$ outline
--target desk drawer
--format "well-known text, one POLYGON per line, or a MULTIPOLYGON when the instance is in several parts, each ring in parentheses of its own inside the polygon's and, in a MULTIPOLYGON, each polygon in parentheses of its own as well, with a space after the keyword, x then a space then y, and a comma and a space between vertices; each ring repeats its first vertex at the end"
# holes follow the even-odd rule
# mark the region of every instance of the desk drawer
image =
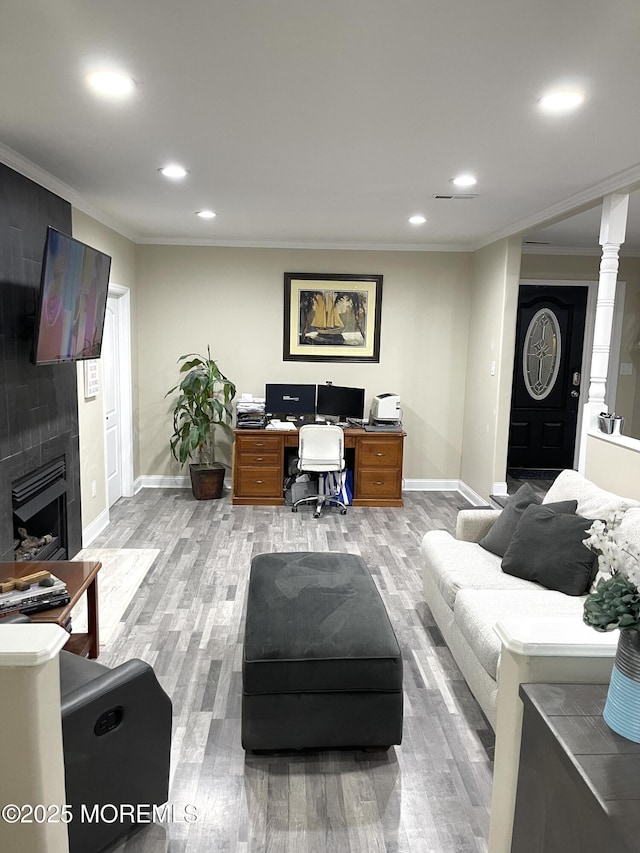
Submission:
POLYGON ((402 492, 402 481, 401 470, 397 468, 381 469, 360 469, 355 484, 356 493, 355 497, 365 499, 373 499, 377 498, 386 499, 401 498, 402 492))
POLYGON ((235 496, 240 497, 282 497, 283 491, 283 473, 280 467, 241 466, 236 469, 236 485, 235 496))
POLYGON ((280 460, 280 454, 276 452, 247 451, 243 450, 236 455, 236 464, 242 467, 278 467, 280 460))
POLYGON ((236 435, 236 453, 243 454, 248 452, 262 454, 266 452, 273 452, 278 453, 282 445, 282 440, 280 436, 270 435, 266 433, 259 435, 236 435))
POLYGON ((402 452, 403 446, 402 439, 396 436, 388 438, 376 437, 369 438, 363 438, 359 440, 358 447, 358 463, 359 467, 378 467, 401 468, 402 464, 402 452))

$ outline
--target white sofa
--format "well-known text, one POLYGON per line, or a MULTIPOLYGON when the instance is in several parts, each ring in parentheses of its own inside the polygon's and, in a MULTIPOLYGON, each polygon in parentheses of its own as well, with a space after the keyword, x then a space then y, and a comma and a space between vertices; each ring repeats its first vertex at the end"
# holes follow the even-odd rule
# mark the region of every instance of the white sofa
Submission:
MULTIPOLYGON (((501 510, 479 509, 459 512, 455 538, 443 530, 427 531, 422 542, 424 594, 432 615, 469 686, 496 733, 489 853, 510 853, 521 735, 522 707, 518 692, 521 682, 605 682, 610 675, 618 634, 600 634, 582 623, 584 596, 567 595, 502 572, 500 557, 478 545, 499 516, 501 510)), ((562 471, 543 499, 543 504, 576 499, 576 513, 588 518, 604 518, 615 510, 625 510, 622 525, 626 537, 640 547, 640 502, 604 491, 575 471, 562 471)))
MULTIPOLYGON (((538 584, 506 574, 501 569, 501 557, 482 548, 478 543, 499 516, 500 510, 474 509, 459 512, 455 538, 445 531, 437 530, 426 532, 420 548, 424 559, 423 581, 425 598, 434 618, 466 681, 495 731, 499 664, 502 645, 494 627, 505 617, 529 618, 554 615, 581 622, 584 598, 546 589, 538 584)), ((543 504, 573 499, 577 500, 577 513, 588 518, 602 518, 613 510, 639 508, 640 502, 602 490, 575 471, 566 470, 559 475, 543 499, 543 504)), ((640 545, 640 509, 625 513, 624 523, 630 537, 640 545)))

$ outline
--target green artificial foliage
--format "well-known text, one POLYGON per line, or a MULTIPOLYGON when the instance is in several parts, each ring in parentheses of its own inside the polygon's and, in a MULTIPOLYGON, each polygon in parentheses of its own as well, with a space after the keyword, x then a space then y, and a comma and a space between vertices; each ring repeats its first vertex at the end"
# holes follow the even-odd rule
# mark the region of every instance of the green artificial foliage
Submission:
POLYGON ((194 353, 180 356, 177 363, 184 362, 180 368, 180 374, 185 374, 181 382, 169 390, 165 397, 179 390, 179 395, 173 410, 173 434, 170 440, 171 455, 182 465, 192 458, 205 465, 213 465, 215 461, 215 429, 219 427, 231 433, 232 410, 231 403, 236 393, 236 386, 221 372, 207 347, 207 357, 194 353))
POLYGON ((607 578, 601 578, 597 584, 595 590, 587 596, 584 606, 584 622, 598 631, 605 632, 617 629, 640 629, 640 594, 635 584, 618 572, 607 578))

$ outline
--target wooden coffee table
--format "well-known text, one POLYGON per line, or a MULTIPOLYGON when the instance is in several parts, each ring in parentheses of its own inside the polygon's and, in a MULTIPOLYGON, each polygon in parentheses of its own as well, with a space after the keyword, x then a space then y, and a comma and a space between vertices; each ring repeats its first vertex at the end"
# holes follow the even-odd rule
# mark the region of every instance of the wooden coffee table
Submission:
POLYGON ((97 575, 102 563, 93 561, 29 561, 27 562, 0 562, 0 578, 9 577, 22 577, 40 571, 48 571, 64 582, 70 597, 69 603, 64 606, 30 614, 29 618, 35 622, 54 623, 64 627, 72 610, 79 602, 83 594, 87 594, 87 611, 88 629, 86 633, 72 633, 64 648, 67 651, 89 658, 97 658, 99 653, 99 640, 97 575))

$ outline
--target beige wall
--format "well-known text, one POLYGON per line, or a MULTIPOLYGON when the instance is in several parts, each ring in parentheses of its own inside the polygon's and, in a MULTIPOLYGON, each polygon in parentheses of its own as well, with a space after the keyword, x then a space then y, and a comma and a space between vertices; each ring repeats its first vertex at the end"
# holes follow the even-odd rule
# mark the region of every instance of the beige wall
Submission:
MULTIPOLYGON (((184 353, 205 351, 208 343, 221 369, 238 385, 238 391, 263 395, 266 382, 324 382, 365 388, 367 410, 372 396, 385 391, 400 394, 407 433, 404 476, 413 479, 459 478, 460 472, 469 304, 470 256, 463 253, 418 253, 194 247, 143 245, 138 247, 139 384, 140 394, 140 472, 145 475, 175 475, 182 472, 170 456, 168 444, 171 431, 170 402, 164 395, 178 380, 177 358, 184 353), (282 356, 283 324, 283 272, 307 272, 380 274, 384 275, 380 364, 348 364, 284 362, 282 356)), ((229 447, 223 461, 230 461, 229 447)))
POLYGON ((520 265, 520 241, 514 238, 499 241, 474 253, 473 260, 465 402, 461 476, 464 483, 484 499, 488 499, 494 483, 505 481, 509 417, 514 352, 516 315, 520 265), (495 363, 495 374, 491 375, 492 363, 495 363))
MULTIPOLYGON (((84 366, 78 363, 78 387, 81 481, 82 525, 84 530, 107 509, 106 466, 104 440, 105 425, 103 392, 86 401, 84 395, 84 366), (92 496, 92 485, 95 481, 96 495, 92 496)), ((134 378, 134 425, 137 421, 137 389, 135 379, 137 372, 136 319, 135 300, 135 259, 136 247, 134 243, 74 208, 72 212, 73 222, 73 236, 112 257, 110 281, 131 289, 132 338, 132 374, 134 378)), ((134 445, 134 467, 139 464, 138 455, 134 445)))
POLYGON ((640 500, 640 443, 626 439, 616 440, 590 434, 587 438, 587 451, 585 476, 603 488, 616 493, 640 500))

